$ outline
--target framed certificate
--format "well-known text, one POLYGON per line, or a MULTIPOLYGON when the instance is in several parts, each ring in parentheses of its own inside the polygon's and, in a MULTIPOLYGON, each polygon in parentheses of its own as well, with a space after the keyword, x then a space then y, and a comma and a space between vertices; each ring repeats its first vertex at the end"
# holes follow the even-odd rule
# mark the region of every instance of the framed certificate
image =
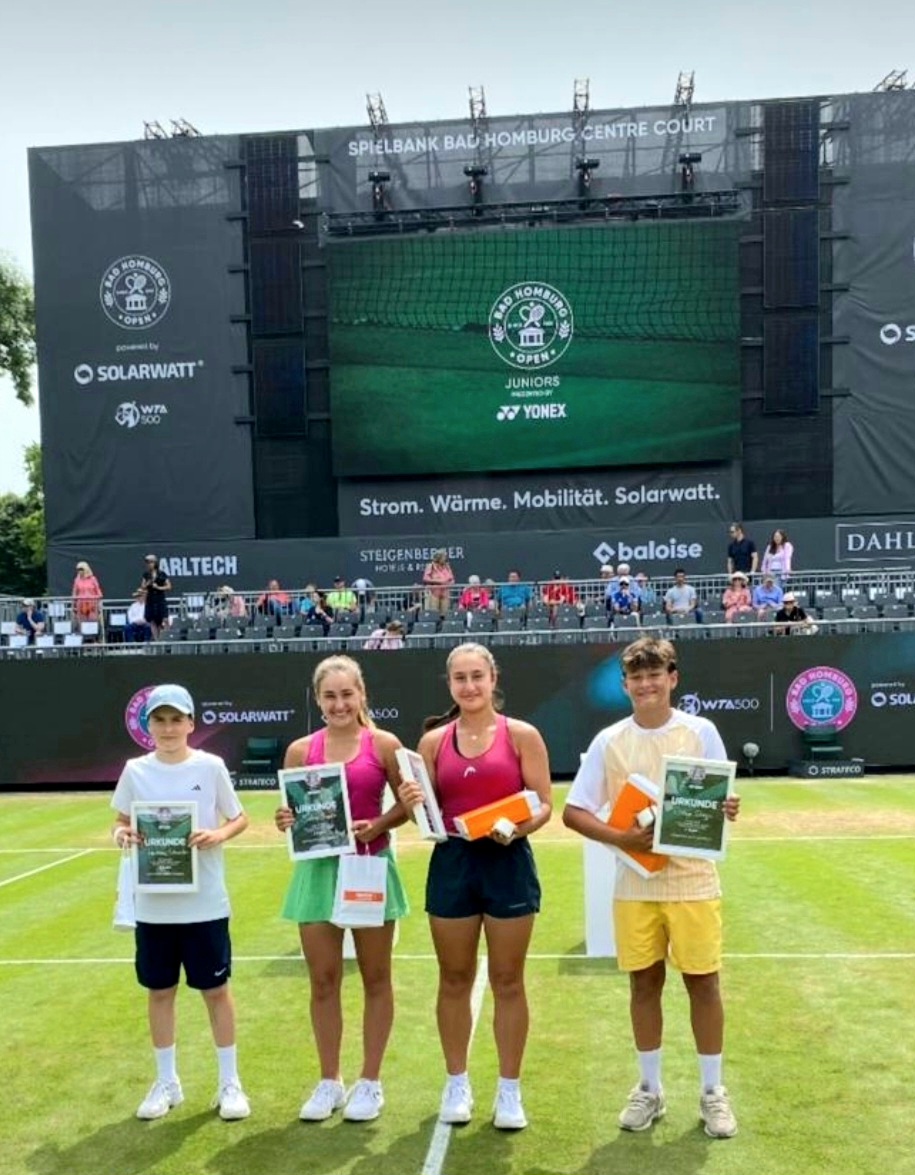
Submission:
POLYGON ((135 885, 137 892, 194 892, 198 889, 197 848, 188 844, 189 836, 198 829, 198 809, 195 801, 136 801, 131 804, 131 829, 143 839, 139 844, 134 843, 131 848, 135 885))
POLYGON ((664 782, 654 828, 653 851, 666 855, 717 860, 725 856, 728 823, 724 810, 724 802, 733 790, 736 767, 734 762, 674 756, 663 756, 664 782))
POLYGON ((398 766, 403 780, 418 785, 423 793, 423 801, 413 810, 419 832, 422 839, 434 841, 447 841, 447 834, 435 792, 424 761, 421 755, 417 752, 400 747, 395 753, 398 766))
POLYGON ((283 806, 290 808, 294 815, 294 823, 286 832, 290 858, 296 860, 348 854, 355 852, 355 842, 352 832, 345 764, 335 763, 279 770, 278 775, 283 806))

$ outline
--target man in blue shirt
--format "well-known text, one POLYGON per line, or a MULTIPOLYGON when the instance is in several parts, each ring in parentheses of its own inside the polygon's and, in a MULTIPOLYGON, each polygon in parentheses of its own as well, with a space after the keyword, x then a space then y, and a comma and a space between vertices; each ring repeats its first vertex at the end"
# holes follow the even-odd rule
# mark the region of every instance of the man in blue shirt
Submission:
POLYGON ((521 582, 519 570, 513 569, 508 572, 507 582, 497 589, 497 596, 500 610, 527 608, 531 602, 532 594, 532 589, 530 585, 521 582))
POLYGON ((22 600, 22 609, 16 618, 16 625, 18 634, 27 636, 29 644, 34 644, 36 636, 42 635, 45 631, 47 621, 44 613, 37 607, 34 599, 27 598, 22 600))

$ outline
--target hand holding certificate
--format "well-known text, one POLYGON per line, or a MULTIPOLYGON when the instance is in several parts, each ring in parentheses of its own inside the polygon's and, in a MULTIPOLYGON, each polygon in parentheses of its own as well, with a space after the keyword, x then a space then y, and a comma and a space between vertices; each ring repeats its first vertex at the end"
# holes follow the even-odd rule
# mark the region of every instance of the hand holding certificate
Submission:
POLYGON ((197 848, 189 843, 189 839, 197 829, 197 803, 190 801, 173 801, 168 803, 148 801, 136 801, 131 804, 131 827, 138 839, 131 846, 135 885, 137 892, 194 892, 197 888, 197 848))
POLYGON ((663 760, 664 782, 654 830, 654 851, 666 855, 716 860, 725 857, 727 830, 726 803, 733 790, 736 768, 735 762, 672 756, 665 756, 663 760))
POLYGON ((352 831, 345 767, 344 763, 333 763, 295 768, 281 769, 278 774, 283 807, 289 807, 293 814, 293 823, 286 831, 290 857, 294 860, 343 855, 355 852, 355 842, 352 831))
POLYGON ((446 841, 447 834, 435 792, 424 761, 420 753, 400 747, 395 754, 403 782, 416 785, 423 794, 423 800, 412 809, 422 839, 434 841, 446 841))

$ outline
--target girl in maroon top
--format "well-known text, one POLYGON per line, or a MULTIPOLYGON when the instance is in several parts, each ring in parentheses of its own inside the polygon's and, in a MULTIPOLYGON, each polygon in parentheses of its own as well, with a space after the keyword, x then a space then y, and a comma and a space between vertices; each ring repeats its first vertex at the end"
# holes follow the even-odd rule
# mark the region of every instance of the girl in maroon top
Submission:
MULTIPOLYGON (((472 1021, 471 1002, 481 933, 485 936, 489 979, 494 1001, 494 1032, 500 1070, 493 1122, 500 1129, 521 1129, 527 1124, 521 1100, 519 1076, 528 1029, 528 1008, 524 984, 524 964, 540 899, 540 889, 528 836, 547 822, 551 814, 551 783, 547 751, 540 733, 530 724, 498 714, 496 696, 497 668, 488 647, 468 642, 453 649, 447 660, 447 677, 453 705, 447 714, 428 720, 419 748, 437 792, 449 838, 433 849, 427 881, 426 908, 439 966, 437 1021, 448 1076, 439 1113, 443 1123, 469 1122, 474 1105, 467 1070, 472 1021), (454 833, 454 816, 524 789, 538 793, 541 810, 510 833, 467 842, 454 833)), ((404 784, 398 793, 405 808, 411 811, 422 795, 416 785, 404 784)))

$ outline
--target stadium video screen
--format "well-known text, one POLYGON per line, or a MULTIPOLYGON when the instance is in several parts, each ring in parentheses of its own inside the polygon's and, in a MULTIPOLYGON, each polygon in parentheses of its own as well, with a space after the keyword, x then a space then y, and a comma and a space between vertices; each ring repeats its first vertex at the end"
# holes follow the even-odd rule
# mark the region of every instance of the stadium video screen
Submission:
POLYGON ((326 246, 331 304, 331 385, 335 475, 347 477, 727 460, 736 454, 739 432, 738 221, 716 220, 467 231, 336 241, 326 246))

